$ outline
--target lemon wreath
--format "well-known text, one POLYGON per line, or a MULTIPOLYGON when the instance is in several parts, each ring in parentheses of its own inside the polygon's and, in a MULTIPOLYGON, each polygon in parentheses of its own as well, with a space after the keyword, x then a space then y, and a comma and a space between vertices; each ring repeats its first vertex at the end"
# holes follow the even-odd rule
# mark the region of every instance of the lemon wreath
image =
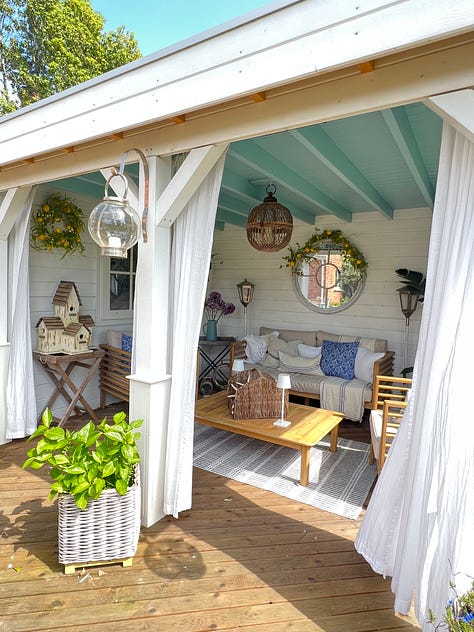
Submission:
POLYGON ((31 222, 31 245, 33 249, 50 251, 54 249, 61 249, 65 251, 64 255, 84 251, 84 246, 81 240, 81 232, 84 228, 83 215, 82 210, 68 198, 55 193, 49 196, 38 210, 33 212, 31 222))
POLYGON ((288 247, 289 254, 282 258, 287 261, 286 266, 291 268, 292 273, 301 275, 301 264, 306 261, 310 261, 316 252, 320 251, 320 244, 330 242, 338 245, 341 249, 341 254, 344 261, 351 264, 353 268, 361 273, 364 273, 368 265, 366 260, 361 251, 348 240, 340 230, 324 230, 320 233, 318 229, 301 247, 298 242, 294 248, 288 247))

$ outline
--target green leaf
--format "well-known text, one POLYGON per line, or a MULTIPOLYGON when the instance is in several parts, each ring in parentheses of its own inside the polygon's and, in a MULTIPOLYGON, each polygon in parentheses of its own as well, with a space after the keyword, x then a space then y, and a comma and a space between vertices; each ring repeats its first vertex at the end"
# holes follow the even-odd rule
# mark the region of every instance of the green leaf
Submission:
POLYGON ((104 433, 106 437, 115 441, 117 441, 121 442, 123 439, 123 433, 119 431, 115 430, 108 430, 104 432, 104 433))
POLYGON ((103 469, 103 476, 104 478, 108 476, 109 476, 115 472, 115 466, 113 462, 110 462, 106 463, 103 469))
POLYGON ((128 482, 121 479, 118 479, 115 484, 115 488, 119 494, 123 495, 127 492, 128 486, 128 482))
POLYGON ((55 440, 60 440, 64 438, 65 432, 63 428, 59 427, 52 427, 45 431, 44 435, 48 440, 57 441, 55 440))
POLYGON ((53 417, 51 410, 47 408, 43 411, 42 416, 42 422, 45 427, 45 428, 49 428, 50 425, 52 421, 53 417))
POLYGON ((62 454, 57 454, 51 459, 52 464, 57 466, 60 465, 64 465, 70 463, 69 459, 66 455, 62 454))
POLYGON ((99 497, 103 490, 105 486, 105 482, 102 478, 98 478, 94 483, 93 488, 94 490, 94 494, 93 494, 95 498, 99 497))
POLYGON ((86 492, 82 492, 82 493, 74 495, 74 500, 76 505, 81 509, 85 509, 87 505, 89 497, 87 493, 86 492))
POLYGON ((134 459, 136 451, 132 446, 126 444, 121 447, 121 453, 123 456, 127 461, 131 461, 134 459))
POLYGON ((81 481, 80 483, 75 486, 73 492, 76 494, 83 492, 89 489, 90 485, 88 481, 81 481))
POLYGON ((38 462, 36 458, 32 457, 29 457, 23 464, 22 468, 30 467, 33 469, 37 469, 41 468, 44 464, 43 462, 38 462))
POLYGON ((84 468, 78 465, 73 465, 64 468, 65 472, 69 474, 83 474, 85 473, 84 468))

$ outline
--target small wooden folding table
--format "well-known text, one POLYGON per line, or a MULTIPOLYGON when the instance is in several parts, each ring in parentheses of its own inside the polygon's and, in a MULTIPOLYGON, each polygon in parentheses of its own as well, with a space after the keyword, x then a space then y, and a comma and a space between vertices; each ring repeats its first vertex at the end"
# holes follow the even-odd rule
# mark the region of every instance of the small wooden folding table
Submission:
POLYGON ((46 354, 35 351, 33 354, 35 358, 43 367, 57 388, 45 406, 50 409, 61 394, 69 402, 68 406, 62 418, 54 417, 60 427, 68 420, 74 410, 77 415, 83 412, 79 405, 79 401, 94 421, 99 421, 98 417, 85 398, 84 391, 92 377, 97 370, 105 353, 103 349, 89 349, 88 351, 75 354, 60 353, 56 354, 46 354), (75 367, 86 369, 80 384, 76 384, 73 380, 71 374, 75 367))

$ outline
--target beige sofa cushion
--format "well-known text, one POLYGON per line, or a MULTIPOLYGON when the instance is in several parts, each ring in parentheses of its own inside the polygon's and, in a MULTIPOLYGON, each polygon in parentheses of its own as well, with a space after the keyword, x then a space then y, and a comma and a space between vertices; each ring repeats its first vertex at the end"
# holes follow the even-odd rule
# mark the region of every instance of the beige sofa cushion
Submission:
POLYGON ((303 343, 312 346, 316 346, 316 331, 308 331, 288 330, 276 328, 260 327, 260 335, 265 335, 277 331, 279 332, 279 338, 287 342, 292 341, 298 340, 303 343))
POLYGON ((378 339, 366 338, 355 336, 334 334, 319 329, 316 333, 317 340, 316 345, 321 347, 323 340, 327 340, 337 342, 353 342, 358 341, 360 346, 372 352, 377 352, 386 353, 388 346, 387 339, 378 339))

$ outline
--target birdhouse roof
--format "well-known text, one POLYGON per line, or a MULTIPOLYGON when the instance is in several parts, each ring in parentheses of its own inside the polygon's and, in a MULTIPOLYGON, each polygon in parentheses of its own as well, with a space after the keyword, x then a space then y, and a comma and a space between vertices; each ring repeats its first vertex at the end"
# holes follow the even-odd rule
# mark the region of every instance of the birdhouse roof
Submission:
POLYGON ((95 325, 95 323, 91 315, 80 315, 79 318, 79 323, 83 324, 89 328, 90 327, 95 325))
POLYGON ((79 323, 70 323, 64 330, 64 335, 71 336, 73 337, 83 328, 88 331, 90 330, 83 324, 79 323))
POLYGON ((66 305, 69 298, 72 290, 74 290, 78 299, 79 305, 82 305, 81 299, 75 283, 71 281, 60 281, 55 294, 52 301, 53 305, 58 305, 62 306, 66 305))
POLYGON ((61 329, 65 329, 61 318, 53 316, 54 317, 42 317, 37 321, 36 327, 38 327, 42 321, 45 325, 46 329, 56 330, 61 329))

